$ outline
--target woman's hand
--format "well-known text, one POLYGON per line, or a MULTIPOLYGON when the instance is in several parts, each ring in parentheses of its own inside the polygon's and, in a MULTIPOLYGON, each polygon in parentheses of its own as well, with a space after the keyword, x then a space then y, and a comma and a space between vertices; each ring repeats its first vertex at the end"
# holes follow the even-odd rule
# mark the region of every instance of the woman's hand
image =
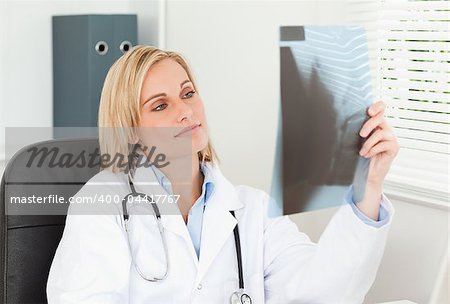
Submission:
POLYGON ((371 117, 362 127, 359 134, 363 137, 366 137, 370 134, 363 145, 360 151, 360 155, 370 159, 369 169, 367 183, 382 185, 391 165, 399 150, 399 145, 391 127, 387 123, 384 117, 385 105, 383 101, 378 101, 370 106, 368 109, 368 113, 371 117))
POLYGON ((364 138, 368 136, 360 151, 360 155, 370 159, 369 169, 363 202, 357 203, 358 208, 368 216, 375 220, 378 220, 379 207, 383 182, 395 157, 398 153, 399 149, 399 145, 391 127, 387 123, 384 117, 385 105, 381 100, 368 107, 368 113, 371 118, 365 122, 360 131, 359 135, 364 138))

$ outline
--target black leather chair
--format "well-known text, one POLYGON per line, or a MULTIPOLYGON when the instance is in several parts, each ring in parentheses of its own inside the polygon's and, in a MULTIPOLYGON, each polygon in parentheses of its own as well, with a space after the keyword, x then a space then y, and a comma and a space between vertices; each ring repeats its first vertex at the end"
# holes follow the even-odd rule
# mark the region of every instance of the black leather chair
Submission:
POLYGON ((1 283, 1 303, 47 303, 46 294, 46 282, 53 257, 63 232, 68 204, 40 204, 18 203, 16 198, 46 197, 50 195, 58 195, 66 200, 73 195, 94 175, 99 171, 98 159, 99 155, 98 138, 76 139, 54 140, 42 142, 25 147, 16 153, 7 164, 1 183, 0 203, 0 224, 1 246, 0 253, 1 261, 0 266, 2 274, 1 283), (84 153, 86 160, 97 157, 97 162, 81 164, 69 166, 67 162, 69 155, 78 156, 84 153), (39 166, 40 155, 36 157, 30 162, 33 151, 51 151, 39 166), (53 166, 57 160, 68 167, 53 166), (56 151, 58 156, 52 161, 51 157, 56 151), (61 159, 64 153, 69 153, 61 159))

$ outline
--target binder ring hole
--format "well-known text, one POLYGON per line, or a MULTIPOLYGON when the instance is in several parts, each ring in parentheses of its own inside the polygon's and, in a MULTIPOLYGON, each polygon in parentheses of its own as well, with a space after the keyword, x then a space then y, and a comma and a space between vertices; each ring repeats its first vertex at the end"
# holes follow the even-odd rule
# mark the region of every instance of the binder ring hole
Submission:
POLYGON ((108 51, 108 44, 104 41, 98 41, 95 46, 95 51, 96 49, 97 54, 101 55, 105 55, 108 51))
POLYGON ((124 53, 128 51, 132 46, 132 43, 128 41, 123 41, 120 45, 120 47, 119 47, 122 53, 124 53))

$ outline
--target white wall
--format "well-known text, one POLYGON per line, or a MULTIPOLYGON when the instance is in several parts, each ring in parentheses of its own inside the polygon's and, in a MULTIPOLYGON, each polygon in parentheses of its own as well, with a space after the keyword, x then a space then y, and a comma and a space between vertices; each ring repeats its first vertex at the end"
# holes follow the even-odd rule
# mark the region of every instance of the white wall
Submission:
POLYGON ((159 36, 159 12, 160 0, 128 0, 129 9, 127 13, 136 14, 138 17, 138 44, 146 44, 158 46, 160 37, 159 36))
POLYGON ((128 13, 138 15, 138 42, 146 44, 158 44, 158 8, 159 4, 157 0, 136 1, 132 0, 123 0, 109 1, 105 0, 89 1, 63 1, 59 0, 43 1, 0 0, 0 159, 4 157, 4 127, 52 127, 52 84, 52 42, 51 15, 58 15, 128 13))
POLYGON ((5 114, 6 98, 6 90, 7 70, 6 59, 4 54, 6 50, 5 51, 6 41, 6 31, 7 23, 6 16, 7 10, 6 1, 0 0, 0 172, 4 171, 3 170, 3 162, 1 161, 4 157, 4 131, 6 112, 5 114))
POLYGON ((438 281, 438 277, 448 245, 449 235, 449 228, 448 224, 449 216, 448 210, 419 205, 393 199, 396 210, 396 219, 393 223, 391 232, 388 240, 383 262, 379 269, 378 276, 376 281, 366 299, 380 300, 407 299, 419 303, 428 303, 435 285, 438 281))
MULTIPOLYGON (((441 301, 430 302, 434 292, 441 293, 448 289, 448 284, 444 286, 446 276, 439 277, 441 271, 448 271, 447 251, 449 235, 449 211, 431 206, 425 206, 393 198, 387 191, 387 195, 395 207, 395 217, 391 227, 383 258, 374 283, 366 298, 365 303, 376 303, 406 299, 418 303, 446 303, 441 301)), ((314 242, 318 241, 321 234, 337 208, 330 208, 321 210, 293 215, 291 217, 303 232, 307 233, 314 242)))

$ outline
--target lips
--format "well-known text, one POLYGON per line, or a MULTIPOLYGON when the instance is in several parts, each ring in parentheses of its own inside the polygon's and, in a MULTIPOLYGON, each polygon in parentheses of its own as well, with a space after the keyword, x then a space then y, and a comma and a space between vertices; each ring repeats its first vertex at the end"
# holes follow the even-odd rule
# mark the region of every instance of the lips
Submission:
POLYGON ((175 137, 177 137, 185 133, 190 131, 195 128, 201 126, 201 124, 199 123, 197 124, 193 124, 187 127, 183 128, 180 132, 175 135, 175 137))

